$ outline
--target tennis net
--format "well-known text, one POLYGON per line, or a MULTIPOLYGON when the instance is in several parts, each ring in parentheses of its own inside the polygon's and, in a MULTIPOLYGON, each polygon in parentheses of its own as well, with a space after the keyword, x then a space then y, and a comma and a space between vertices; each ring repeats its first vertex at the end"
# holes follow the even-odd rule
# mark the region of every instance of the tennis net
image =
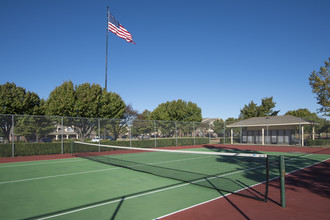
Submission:
POLYGON ((83 158, 108 165, 120 167, 144 173, 175 180, 179 183, 187 183, 204 187, 216 190, 221 194, 225 192, 233 193, 265 201, 267 200, 268 192, 268 158, 266 154, 233 153, 231 152, 217 152, 205 151, 205 149, 187 150, 176 150, 153 148, 139 148, 115 146, 88 143, 75 141, 74 143, 73 152, 75 156, 83 158))

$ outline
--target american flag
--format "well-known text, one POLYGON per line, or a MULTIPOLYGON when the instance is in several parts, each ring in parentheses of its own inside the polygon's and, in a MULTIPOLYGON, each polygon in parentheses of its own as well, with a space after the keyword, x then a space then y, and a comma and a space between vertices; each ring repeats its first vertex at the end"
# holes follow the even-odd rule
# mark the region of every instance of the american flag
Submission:
POLYGON ((109 11, 109 19, 108 26, 108 30, 114 33, 121 38, 125 39, 127 42, 135 44, 135 42, 133 40, 131 33, 130 33, 120 24, 119 23, 111 13, 109 11))

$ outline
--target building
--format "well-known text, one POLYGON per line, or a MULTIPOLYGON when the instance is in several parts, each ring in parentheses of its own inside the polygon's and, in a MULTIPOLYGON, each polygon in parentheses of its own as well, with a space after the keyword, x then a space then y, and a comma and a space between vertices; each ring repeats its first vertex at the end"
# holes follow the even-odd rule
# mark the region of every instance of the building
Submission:
MULTIPOLYGON (((258 144, 264 145, 267 144, 277 144, 290 145, 298 143, 304 146, 304 126, 309 125, 313 125, 313 123, 307 121, 297 117, 289 115, 282 116, 278 116, 256 117, 240 121, 226 126, 226 127, 231 129, 231 144, 233 144, 233 128, 241 128, 241 143, 258 144), (299 138, 296 137, 296 130, 298 133, 299 138)), ((314 140, 314 126, 312 130, 312 137, 314 140)))

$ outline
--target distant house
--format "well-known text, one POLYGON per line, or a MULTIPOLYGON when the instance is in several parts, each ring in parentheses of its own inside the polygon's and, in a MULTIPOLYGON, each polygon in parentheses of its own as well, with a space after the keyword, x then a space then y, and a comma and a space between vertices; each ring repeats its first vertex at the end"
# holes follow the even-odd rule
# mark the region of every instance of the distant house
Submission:
POLYGON ((207 133, 207 137, 209 135, 213 136, 217 136, 217 135, 212 128, 213 124, 215 120, 218 120, 218 118, 204 118, 201 123, 205 124, 206 126, 207 124, 207 130, 206 128, 205 133, 207 133))
MULTIPOLYGON (((276 116, 260 117, 256 117, 240 121, 226 126, 226 127, 231 129, 231 144, 233 144, 233 128, 242 128, 241 141, 242 143, 259 144, 263 145, 266 144, 281 144, 286 145, 300 143, 303 147, 304 143, 304 126, 313 124, 309 122, 297 117, 289 115, 282 116, 276 116), (301 128, 298 130, 300 139, 296 139, 295 135, 297 126, 301 128)), ((314 128, 313 130, 313 140, 314 138, 314 128)))

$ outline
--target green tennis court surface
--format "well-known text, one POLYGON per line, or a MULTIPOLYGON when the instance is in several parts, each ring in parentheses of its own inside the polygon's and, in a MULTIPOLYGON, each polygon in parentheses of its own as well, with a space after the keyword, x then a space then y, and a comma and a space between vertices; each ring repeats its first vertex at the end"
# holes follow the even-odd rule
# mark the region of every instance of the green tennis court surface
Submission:
MULTIPOLYGON (((159 152, 143 152, 109 155, 91 155, 69 159, 12 163, 0 164, 0 219, 47 219, 52 218, 65 219, 152 219, 228 194, 221 189, 228 191, 235 191, 249 187, 264 181, 266 171, 264 162, 236 157, 226 158, 221 156, 180 154, 166 154, 159 152)), ((330 155, 281 153, 266 153, 270 155, 286 155, 286 172, 290 172, 319 162, 329 158, 330 155)), ((249 196, 262 197, 265 190, 265 184, 259 184, 252 189, 249 196)), ((277 165, 270 162, 270 179, 278 175, 277 165)), ((200 148, 193 151, 217 151, 214 149, 200 148)))

